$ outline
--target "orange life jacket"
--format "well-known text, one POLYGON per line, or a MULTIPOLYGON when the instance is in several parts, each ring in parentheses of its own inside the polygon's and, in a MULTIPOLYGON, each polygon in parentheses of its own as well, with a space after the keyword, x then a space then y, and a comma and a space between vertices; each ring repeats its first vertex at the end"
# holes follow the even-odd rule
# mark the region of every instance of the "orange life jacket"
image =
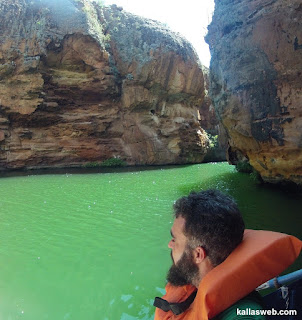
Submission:
MULTIPOLYGON (((157 307, 154 320, 208 320, 225 310, 233 304, 244 297, 261 284, 277 276, 296 260, 301 250, 302 246, 302 241, 290 235, 270 231, 250 230, 245 230, 243 241, 229 256, 225 261, 210 271, 202 280, 199 286, 196 298, 189 308, 180 315, 174 315, 171 311, 165 312, 157 307)), ((179 287, 174 287, 168 283, 166 287, 166 294, 162 297, 169 302, 177 303, 186 300, 196 288, 190 285, 179 287)))

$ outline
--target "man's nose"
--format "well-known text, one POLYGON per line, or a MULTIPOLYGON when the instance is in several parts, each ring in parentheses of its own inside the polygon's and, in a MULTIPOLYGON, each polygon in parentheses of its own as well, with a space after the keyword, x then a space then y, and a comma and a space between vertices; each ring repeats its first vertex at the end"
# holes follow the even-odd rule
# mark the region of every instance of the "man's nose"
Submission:
POLYGON ((168 248, 172 249, 172 245, 173 247, 172 242, 172 241, 171 239, 168 243, 168 248))

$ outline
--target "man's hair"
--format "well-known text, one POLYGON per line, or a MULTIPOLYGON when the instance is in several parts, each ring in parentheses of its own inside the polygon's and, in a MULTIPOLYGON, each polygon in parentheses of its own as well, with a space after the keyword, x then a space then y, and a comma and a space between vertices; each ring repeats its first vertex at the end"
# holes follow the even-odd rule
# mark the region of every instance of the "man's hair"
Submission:
POLYGON ((200 246, 204 248, 212 264, 215 266, 223 262, 242 240, 245 227, 242 216, 235 201, 231 197, 224 194, 217 190, 208 190, 199 192, 191 192, 188 196, 178 199, 174 205, 174 213, 176 218, 182 216, 185 220, 184 233, 189 240, 188 245, 191 249, 200 246))

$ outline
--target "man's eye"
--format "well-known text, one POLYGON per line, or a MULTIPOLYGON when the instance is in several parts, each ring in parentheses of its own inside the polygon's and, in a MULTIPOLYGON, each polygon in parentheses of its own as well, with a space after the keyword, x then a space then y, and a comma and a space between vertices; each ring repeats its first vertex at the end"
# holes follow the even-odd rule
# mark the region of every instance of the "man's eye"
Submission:
POLYGON ((175 242, 175 239, 173 238, 170 240, 173 242, 175 242))

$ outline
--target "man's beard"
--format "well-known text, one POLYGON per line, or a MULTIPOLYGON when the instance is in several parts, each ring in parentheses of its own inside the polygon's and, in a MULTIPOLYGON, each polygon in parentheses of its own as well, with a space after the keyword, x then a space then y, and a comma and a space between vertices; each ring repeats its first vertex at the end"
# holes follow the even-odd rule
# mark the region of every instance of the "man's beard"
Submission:
MULTIPOLYGON (((199 279, 199 271, 198 266, 194 263, 193 259, 193 255, 191 251, 187 248, 182 255, 180 259, 176 264, 174 262, 173 264, 169 270, 167 276, 167 280, 174 286, 181 286, 189 284, 193 284, 193 282, 199 279)), ((172 253, 171 256, 172 258, 172 253)))

